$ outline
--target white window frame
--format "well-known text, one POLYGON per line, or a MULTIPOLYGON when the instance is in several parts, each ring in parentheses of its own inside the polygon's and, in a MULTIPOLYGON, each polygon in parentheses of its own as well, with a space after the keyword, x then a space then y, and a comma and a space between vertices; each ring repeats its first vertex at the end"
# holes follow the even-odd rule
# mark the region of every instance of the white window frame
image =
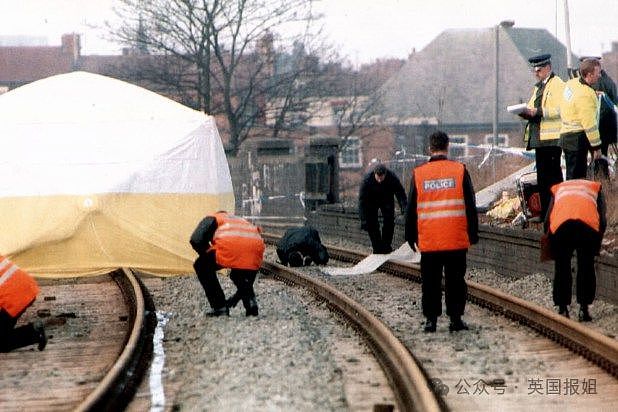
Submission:
POLYGON ((356 136, 350 136, 346 138, 341 137, 341 141, 346 143, 344 147, 343 143, 339 152, 339 164, 340 168, 355 168, 362 167, 363 163, 363 159, 361 147, 361 140, 356 136), (348 152, 352 150, 356 150, 357 162, 344 162, 344 151, 348 152))
MULTIPOLYGON (((510 147, 509 144, 509 138, 508 134, 499 133, 498 136, 498 142, 497 147, 510 147), (503 144, 500 143, 501 138, 503 140, 503 144)), ((494 135, 492 134, 486 134, 485 137, 485 144, 490 145, 494 144, 493 143, 493 139, 494 135)))
POLYGON ((463 157, 467 157, 469 153, 469 148, 468 144, 469 140, 469 135, 465 134, 450 134, 449 137, 449 159, 451 156, 450 149, 452 148, 463 149, 463 157), (461 139, 462 141, 455 142, 454 140, 459 140, 461 139))

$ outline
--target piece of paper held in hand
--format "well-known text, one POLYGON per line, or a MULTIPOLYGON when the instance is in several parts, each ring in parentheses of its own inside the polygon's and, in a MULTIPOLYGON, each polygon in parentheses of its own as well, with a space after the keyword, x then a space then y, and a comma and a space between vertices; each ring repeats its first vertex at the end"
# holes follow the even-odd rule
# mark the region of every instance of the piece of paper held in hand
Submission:
POLYGON ((527 106, 526 103, 521 103, 519 104, 511 105, 507 106, 507 110, 509 113, 518 114, 522 113, 527 106))

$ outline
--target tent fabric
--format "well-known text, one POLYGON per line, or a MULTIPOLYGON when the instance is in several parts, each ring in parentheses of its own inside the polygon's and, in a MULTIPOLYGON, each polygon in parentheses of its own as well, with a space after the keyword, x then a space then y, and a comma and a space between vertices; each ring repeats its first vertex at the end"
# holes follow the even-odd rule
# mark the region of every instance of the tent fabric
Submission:
POLYGON ((230 173, 220 137, 213 118, 150 91, 122 81, 86 72, 73 72, 37 81, 0 95, 0 133, 3 155, 0 159, 0 221, 0 252, 31 273, 41 276, 57 277, 100 274, 123 266, 154 274, 173 274, 190 273, 195 255, 188 241, 195 226, 206 215, 221 210, 234 210, 234 198, 230 173))

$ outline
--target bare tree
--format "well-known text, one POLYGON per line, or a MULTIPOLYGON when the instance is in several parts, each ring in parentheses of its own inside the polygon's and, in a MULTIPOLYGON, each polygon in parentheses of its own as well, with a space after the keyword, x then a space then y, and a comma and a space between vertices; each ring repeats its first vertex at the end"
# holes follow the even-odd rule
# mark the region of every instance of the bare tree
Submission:
MULTIPOLYGON (((108 26, 112 38, 134 49, 157 57, 167 56, 167 64, 176 62, 184 67, 182 74, 158 64, 159 71, 150 70, 150 78, 160 74, 160 81, 173 83, 169 86, 183 88, 190 84, 194 92, 195 106, 209 114, 223 114, 227 124, 222 126, 229 131, 231 150, 236 151, 239 145, 263 117, 265 103, 275 91, 290 90, 289 84, 297 80, 300 74, 275 77, 273 33, 300 31, 307 37, 308 28, 317 18, 312 9, 314 0, 120 0, 121 6, 116 10, 121 22, 116 27, 108 26)), ((278 38, 290 44, 299 37, 295 35, 284 36, 280 34, 278 38)))
POLYGON ((335 122, 338 134, 342 139, 341 150, 345 150, 351 142, 351 137, 355 137, 362 141, 391 126, 381 110, 381 102, 384 91, 382 87, 385 81, 401 67, 403 61, 393 59, 374 62, 363 66, 357 70, 349 70, 338 73, 335 78, 345 89, 341 91, 341 95, 345 97, 337 101, 334 106, 335 122))

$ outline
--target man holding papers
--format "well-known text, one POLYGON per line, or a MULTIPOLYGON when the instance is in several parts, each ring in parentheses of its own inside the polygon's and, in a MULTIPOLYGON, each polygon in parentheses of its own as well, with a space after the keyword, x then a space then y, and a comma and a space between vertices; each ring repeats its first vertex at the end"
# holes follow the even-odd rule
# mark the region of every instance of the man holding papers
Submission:
POLYGON ((551 55, 545 54, 532 57, 528 60, 532 67, 537 82, 535 85, 526 108, 518 115, 528 121, 524 134, 527 150, 535 149, 535 153, 537 176, 541 206, 541 219, 545 216, 549 203, 551 186, 563 181, 560 163, 562 152, 560 145, 560 135, 561 121, 559 109, 565 83, 562 79, 553 73, 551 63, 551 55))

